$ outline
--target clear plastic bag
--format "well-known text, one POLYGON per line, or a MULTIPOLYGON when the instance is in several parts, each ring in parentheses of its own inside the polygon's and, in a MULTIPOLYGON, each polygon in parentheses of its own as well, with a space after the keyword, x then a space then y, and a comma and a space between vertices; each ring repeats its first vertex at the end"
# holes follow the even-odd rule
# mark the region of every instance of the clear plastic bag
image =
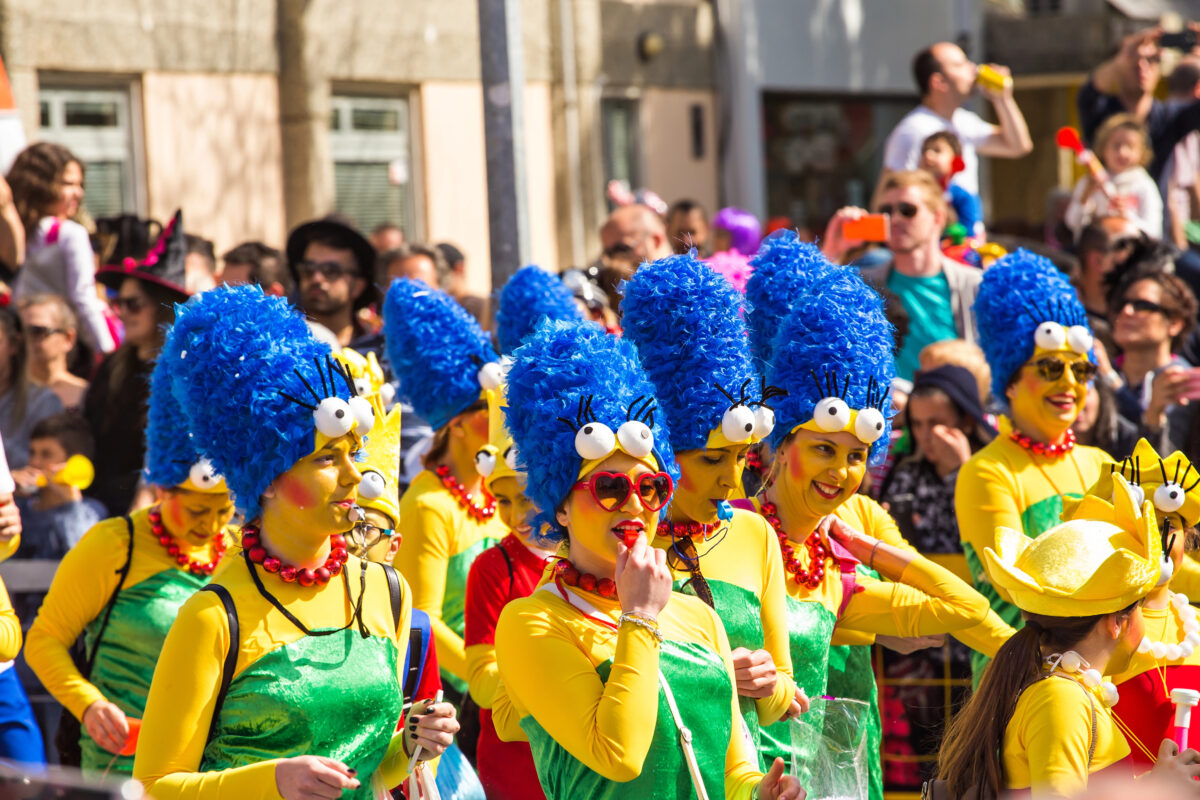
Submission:
POLYGON ((791 774, 796 776, 807 793, 808 800, 867 800, 869 787, 866 727, 868 707, 866 702, 850 698, 813 698, 809 711, 790 721, 792 755, 791 774))

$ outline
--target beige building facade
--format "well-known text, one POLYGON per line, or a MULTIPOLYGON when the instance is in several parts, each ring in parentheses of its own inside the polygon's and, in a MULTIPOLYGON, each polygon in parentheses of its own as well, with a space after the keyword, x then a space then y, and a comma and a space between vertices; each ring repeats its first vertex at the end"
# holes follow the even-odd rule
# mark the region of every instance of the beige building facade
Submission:
MULTIPOLYGON (((400 224, 411 241, 454 242, 466 255, 471 282, 479 292, 489 289, 488 228, 477 0, 108 0, 102 4, 60 0, 0 0, 0 47, 29 139, 57 140, 73 148, 87 164, 88 208, 97 217, 128 211, 162 220, 181 207, 188 230, 214 240, 219 252, 251 238, 282 247, 288 229, 304 219, 338 210, 367 230, 384 221, 400 224)), ((668 201, 687 196, 713 208, 719 197, 710 4, 702 0, 523 0, 520 5, 525 83, 523 131, 531 261, 553 269, 586 263, 598 255, 597 229, 607 212, 604 184, 615 176, 652 189, 668 201)))

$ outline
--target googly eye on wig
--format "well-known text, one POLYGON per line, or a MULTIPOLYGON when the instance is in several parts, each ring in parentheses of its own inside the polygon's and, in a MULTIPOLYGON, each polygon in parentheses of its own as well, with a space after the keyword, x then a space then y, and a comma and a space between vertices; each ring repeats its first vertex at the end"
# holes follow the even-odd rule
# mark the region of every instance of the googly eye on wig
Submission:
POLYGON ((203 457, 193 465, 189 471, 189 479, 192 484, 200 488, 205 489, 211 488, 215 486, 222 480, 222 476, 216 473, 215 469, 208 459, 203 457))
POLYGON ((518 459, 518 451, 515 444, 508 447, 504 454, 504 460, 509 469, 514 471, 518 471, 517 465, 518 459))
POLYGON ((361 481, 358 487, 358 494, 361 499, 366 500, 374 500, 383 496, 386 490, 386 482, 384 476, 373 470, 363 472, 361 481))
POLYGON ((492 449, 489 447, 480 449, 474 457, 475 469, 482 477, 487 478, 494 472, 496 465, 496 456, 492 449))
POLYGON ((353 381, 355 393, 360 396, 366 396, 371 394, 371 383, 369 379, 365 377, 356 377, 353 381))
POLYGON ((1076 353, 1082 355, 1087 355, 1091 350, 1094 342, 1094 338, 1091 332, 1085 326, 1079 325, 1072 325, 1067 330, 1067 343, 1071 350, 1076 353))
POLYGON ((1145 503, 1145 490, 1139 485, 1131 483, 1129 485, 1130 493, 1134 500, 1134 506, 1139 508, 1145 503))
POLYGON ((313 413, 316 428, 322 434, 331 439, 340 437, 348 433, 353 429, 356 422, 355 417, 348 402, 336 397, 328 397, 320 401, 313 413))
POLYGON ((624 451, 635 458, 647 458, 654 449, 654 439, 652 431, 645 423, 638 420, 630 420, 625 422, 618 428, 617 439, 624 451))
POLYGON ((760 405, 755 409, 754 414, 755 419, 753 436, 757 439, 761 440, 766 438, 772 431, 775 425, 775 415, 772 409, 764 405, 760 405))
POLYGON ((818 428, 826 432, 836 432, 845 430, 850 423, 851 417, 851 412, 845 401, 837 397, 826 397, 817 402, 813 414, 813 419, 818 428))
POLYGON ((1045 321, 1038 325, 1034 335, 1035 343, 1039 349, 1050 351, 1062 350, 1066 346, 1068 339, 1067 330, 1059 323, 1052 321, 1045 321))
POLYGON ((866 444, 872 444, 883 435, 885 428, 885 419, 883 413, 877 408, 869 407, 859 411, 855 421, 855 437, 866 444))
POLYGON ((755 431, 755 412, 746 405, 736 405, 726 410, 722 417, 721 424, 721 433, 728 441, 739 444, 750 441, 755 431))
POLYGON ((1165 513, 1174 513, 1182 507, 1186 499, 1186 493, 1182 486, 1169 482, 1161 485, 1155 489, 1153 496, 1153 504, 1158 511, 1165 513))
POLYGON ((580 457, 585 460, 594 460, 606 458, 616 447, 617 441, 616 436, 607 425, 597 422, 589 422, 579 429, 575 437, 575 450, 580 457))
POLYGON ((375 422, 375 414, 371 403, 363 396, 356 396, 349 399, 348 403, 355 420, 355 432, 361 436, 367 435, 373 427, 375 422))
POLYGON ((487 362, 479 368, 477 375, 479 383, 482 389, 487 390, 497 390, 503 383, 503 370, 501 366, 498 362, 487 362))

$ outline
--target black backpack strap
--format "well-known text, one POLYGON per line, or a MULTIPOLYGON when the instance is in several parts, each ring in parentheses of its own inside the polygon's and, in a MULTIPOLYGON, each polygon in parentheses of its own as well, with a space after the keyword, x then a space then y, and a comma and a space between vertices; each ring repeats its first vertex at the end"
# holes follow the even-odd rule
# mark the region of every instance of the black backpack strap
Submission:
POLYGON ((230 643, 223 664, 221 682, 211 718, 206 744, 212 740, 219 716, 235 670, 240 646, 240 629, 235 605, 231 595, 225 587, 219 584, 210 583, 201 588, 201 591, 210 591, 218 596, 226 612, 230 643))
POLYGON ((509 589, 508 594, 510 599, 513 599, 512 595, 514 580, 514 569, 512 560, 510 556, 502 545, 498 544, 496 547, 503 557, 506 563, 508 574, 508 583, 509 589))
POLYGON ((393 618, 393 630, 398 629, 401 620, 402 612, 402 604, 401 583, 398 573, 395 568, 387 564, 381 564, 384 570, 387 581, 391 605, 391 609, 393 618))
POLYGON ((129 537, 125 562, 118 572, 120 577, 118 585, 107 602, 101 623, 91 650, 87 655, 81 673, 85 679, 89 679, 100 647, 102 638, 108 625, 119 594, 123 587, 130 571, 134 546, 134 530, 132 521, 129 515, 123 515, 126 524, 129 537))
POLYGON ((402 690, 403 702, 407 704, 415 701, 415 696, 424 666, 423 662, 424 642, 424 630, 419 627, 411 627, 410 632, 408 654, 408 668, 406 673, 402 690))

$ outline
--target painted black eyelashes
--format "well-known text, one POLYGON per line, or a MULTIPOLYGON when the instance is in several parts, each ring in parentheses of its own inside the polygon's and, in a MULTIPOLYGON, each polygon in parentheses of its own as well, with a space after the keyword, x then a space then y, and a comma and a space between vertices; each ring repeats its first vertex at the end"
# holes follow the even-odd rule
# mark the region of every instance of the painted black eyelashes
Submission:
POLYGON ((644 395, 639 397, 632 402, 627 410, 627 420, 634 420, 642 422, 649 427, 653 427, 653 414, 657 407, 653 397, 648 395, 644 395))
MULTIPOLYGON (((657 408, 653 396, 643 395, 635 399, 629 406, 627 410, 627 420, 641 421, 649 427, 653 427, 654 421, 654 412, 657 408)), ((593 395, 580 396, 575 421, 559 416, 555 418, 573 431, 577 431, 589 422, 598 422, 597 418, 592 408, 593 395)))
POLYGON ((758 406, 767 408, 773 411, 773 408, 767 401, 775 397, 787 396, 787 391, 775 386, 768 386, 763 376, 758 400, 753 400, 749 395, 749 387, 753 378, 745 379, 740 388, 740 399, 735 397, 718 383, 714 381, 713 386, 725 396, 730 402, 731 408, 741 405, 749 407, 758 406))
POLYGON ((573 431, 577 431, 589 422, 596 422, 597 419, 591 407, 593 395, 580 396, 579 401, 576 418, 574 422, 567 418, 560 416, 555 418, 564 424, 573 431))
MULTIPOLYGON (((1196 470, 1190 462, 1185 465, 1180 462, 1176 463, 1173 476, 1168 478, 1164 461, 1160 458, 1158 464, 1163 484, 1174 484, 1181 487, 1192 471, 1197 471, 1197 477, 1191 486, 1182 488, 1186 495, 1200 485, 1200 470, 1196 470), (1184 468, 1181 476, 1180 472, 1180 466, 1184 468)), ((1110 473, 1119 472, 1133 484, 1141 486, 1142 474, 1139 457, 1126 457, 1120 461, 1110 464, 1110 473)))

